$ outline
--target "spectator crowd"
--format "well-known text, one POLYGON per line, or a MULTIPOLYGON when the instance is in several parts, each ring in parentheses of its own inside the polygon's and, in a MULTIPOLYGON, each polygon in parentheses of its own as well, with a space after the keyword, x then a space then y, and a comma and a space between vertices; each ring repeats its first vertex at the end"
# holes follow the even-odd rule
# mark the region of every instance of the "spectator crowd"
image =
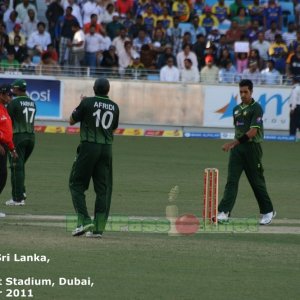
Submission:
POLYGON ((45 18, 41 21, 37 19, 37 3, 33 0, 15 0, 12 5, 10 0, 0 0, 0 72, 5 73, 17 72, 27 74, 58 75, 65 70, 75 76, 82 76, 87 69, 91 76, 102 74, 124 78, 146 79, 151 73, 158 74, 161 81, 170 82, 211 82, 234 83, 242 79, 250 79, 256 84, 264 84, 273 85, 291 82, 292 78, 300 73, 300 0, 289 1, 291 9, 286 11, 284 1, 268 0, 232 0, 226 1, 182 0, 50 0, 47 4, 45 18))

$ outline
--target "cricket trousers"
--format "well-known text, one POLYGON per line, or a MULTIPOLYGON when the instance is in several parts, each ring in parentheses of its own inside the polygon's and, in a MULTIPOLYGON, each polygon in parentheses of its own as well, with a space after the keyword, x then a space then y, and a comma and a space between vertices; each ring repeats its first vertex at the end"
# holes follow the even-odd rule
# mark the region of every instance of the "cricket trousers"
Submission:
POLYGON ((85 192, 88 188, 92 177, 96 197, 94 209, 94 233, 103 233, 109 214, 111 202, 112 188, 112 145, 83 142, 78 146, 77 153, 71 172, 69 182, 69 186, 72 198, 74 208, 77 214, 77 226, 84 225, 91 223, 91 219, 88 213, 85 196, 85 192))
POLYGON ((16 151, 18 155, 18 159, 14 160, 10 157, 11 180, 12 190, 12 200, 19 202, 25 200, 26 196, 25 181, 25 165, 31 154, 34 148, 35 142, 35 135, 28 133, 17 133, 19 134, 14 134, 14 138, 13 136, 16 151))
POLYGON ((293 112, 291 113, 290 114, 290 127, 289 134, 295 136, 298 128, 300 131, 300 105, 297 105, 293 112))
POLYGON ((233 148, 230 153, 228 168, 228 176, 223 197, 219 205, 218 210, 220 212, 231 212, 234 206, 237 197, 239 180, 242 173, 244 171, 253 191, 259 207, 260 213, 265 214, 273 211, 273 206, 267 191, 265 180, 263 173, 264 172, 261 160, 262 160, 262 149, 260 143, 247 142, 249 143, 240 144, 233 148))
POLYGON ((5 154, 3 155, 0 154, 0 195, 3 190, 6 184, 7 178, 7 153, 8 151, 7 146, 1 143, 1 144, 5 150, 5 154))

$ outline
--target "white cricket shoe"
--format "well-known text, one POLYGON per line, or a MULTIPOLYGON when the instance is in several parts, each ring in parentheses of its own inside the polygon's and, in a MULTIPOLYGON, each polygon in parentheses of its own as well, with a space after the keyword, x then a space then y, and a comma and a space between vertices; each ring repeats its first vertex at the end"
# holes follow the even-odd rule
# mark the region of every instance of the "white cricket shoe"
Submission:
POLYGON ((84 230, 84 229, 82 225, 77 227, 72 231, 72 235, 74 236, 78 236, 83 235, 85 231, 84 230))
POLYGON ((93 229, 94 225, 92 222, 91 224, 84 225, 86 226, 81 225, 77 227, 72 231, 72 235, 75 236, 80 236, 84 234, 84 233, 93 229))
POLYGON ((0 213, 0 218, 7 216, 6 215, 5 213, 1 212, 0 213))
POLYGON ((102 238, 102 235, 99 233, 94 233, 91 231, 87 231, 89 232, 86 232, 85 236, 89 238, 102 238))
POLYGON ((6 200, 6 205, 9 206, 24 206, 25 204, 25 200, 17 201, 13 201, 15 200, 11 199, 7 201, 6 200))
POLYGON ((265 214, 263 214, 259 224, 262 225, 267 225, 271 223, 273 218, 275 218, 276 214, 276 211, 272 211, 272 212, 265 214))
POLYGON ((218 212, 217 219, 218 222, 224 222, 228 221, 229 217, 229 213, 222 212, 218 212))

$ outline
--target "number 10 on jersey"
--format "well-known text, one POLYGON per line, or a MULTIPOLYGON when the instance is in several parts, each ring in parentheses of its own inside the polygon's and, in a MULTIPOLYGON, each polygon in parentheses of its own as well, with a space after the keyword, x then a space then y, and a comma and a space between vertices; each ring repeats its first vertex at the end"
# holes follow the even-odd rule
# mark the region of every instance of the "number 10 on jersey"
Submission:
POLYGON ((95 115, 96 121, 96 127, 98 128, 100 125, 101 123, 101 127, 104 129, 106 129, 110 128, 111 125, 113 120, 113 113, 110 111, 106 111, 102 114, 100 113, 102 113, 101 109, 97 109, 93 114, 94 117, 95 115))

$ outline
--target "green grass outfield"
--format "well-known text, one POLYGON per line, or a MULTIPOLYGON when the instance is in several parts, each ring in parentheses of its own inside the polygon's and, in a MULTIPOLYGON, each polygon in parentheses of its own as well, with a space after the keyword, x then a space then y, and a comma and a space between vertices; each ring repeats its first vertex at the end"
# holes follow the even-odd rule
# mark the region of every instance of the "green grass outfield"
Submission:
MULTIPOLYGON (((300 234, 236 233, 200 233, 189 236, 169 236, 165 233, 127 232, 109 231, 102 240, 89 240, 83 237, 73 238, 67 230, 63 216, 71 216, 73 212, 68 185, 68 178, 79 139, 79 135, 51 134, 38 134, 35 150, 27 166, 27 190, 28 200, 25 207, 7 207, 3 204, 10 196, 10 181, 1 195, 0 211, 5 211, 9 217, 0 219, 0 254, 36 254, 45 255, 50 259, 49 263, 0 262, 0 299, 5 299, 6 288, 31 289, 35 299, 217 299, 297 299, 300 293, 299 280, 299 252, 300 234), (7 277, 24 278, 32 277, 36 279, 49 278, 55 283, 54 287, 44 286, 4 286, 7 277), (58 286, 59 277, 91 278, 94 287, 58 286), (25 220, 22 215, 49 215, 48 220, 25 220), (51 216, 59 216, 59 221, 51 220, 51 216)), ((203 170, 207 167, 217 167, 220 171, 220 198, 226 181, 228 154, 220 150, 224 141, 210 140, 169 138, 116 137, 114 147, 114 188, 111 212, 112 216, 127 216, 164 217, 170 189, 176 185, 180 187, 176 201, 171 203, 177 205, 180 214, 190 213, 200 217, 202 205, 203 182, 203 170)), ((283 228, 289 228, 290 219, 299 227, 299 176, 300 164, 298 143, 264 142, 264 164, 267 186, 277 212, 277 216, 283 228)), ((259 217, 256 201, 244 175, 241 180, 239 194, 232 217, 253 219, 259 217)), ((91 186, 86 196, 91 214, 95 197, 91 186)), ((267 228, 276 228, 276 222, 267 228)))

